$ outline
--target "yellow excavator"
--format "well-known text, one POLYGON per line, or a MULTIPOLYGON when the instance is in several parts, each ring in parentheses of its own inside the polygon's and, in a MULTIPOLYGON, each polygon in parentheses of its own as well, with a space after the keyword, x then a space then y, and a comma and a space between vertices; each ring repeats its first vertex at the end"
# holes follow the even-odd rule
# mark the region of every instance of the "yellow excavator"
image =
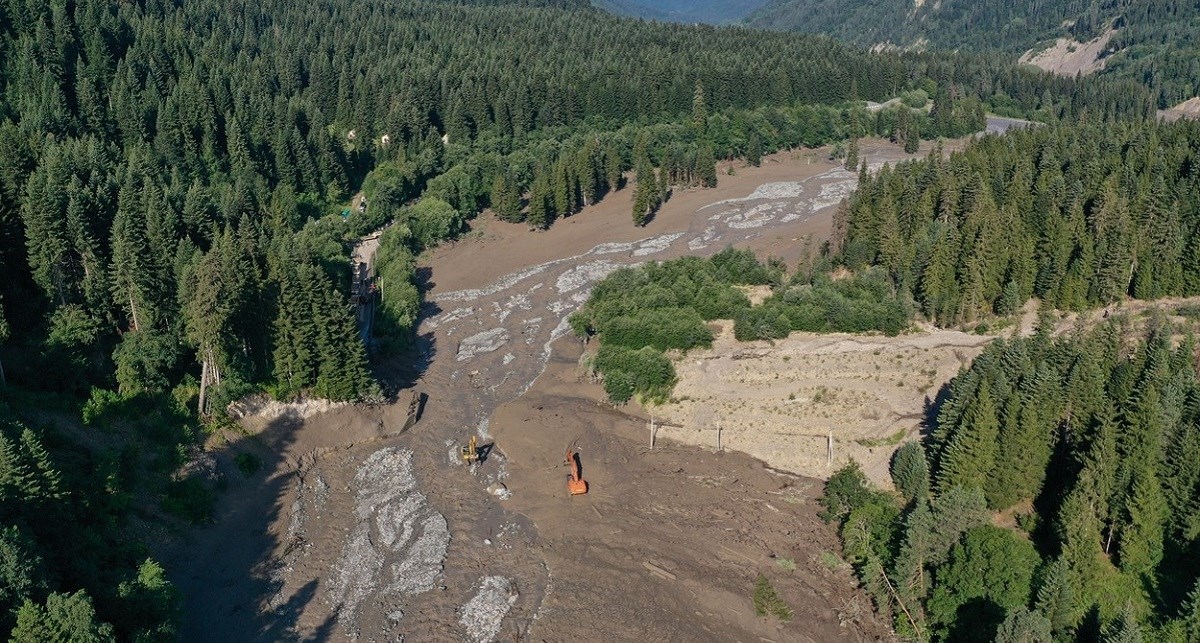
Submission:
POLYGON ((479 450, 477 444, 477 437, 472 435, 467 445, 461 447, 461 456, 464 462, 469 465, 479 462, 480 458, 479 450))

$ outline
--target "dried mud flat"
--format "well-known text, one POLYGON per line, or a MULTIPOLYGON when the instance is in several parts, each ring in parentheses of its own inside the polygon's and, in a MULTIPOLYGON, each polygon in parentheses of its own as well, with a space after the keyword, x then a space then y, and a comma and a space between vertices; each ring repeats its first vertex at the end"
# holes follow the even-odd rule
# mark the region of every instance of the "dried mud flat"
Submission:
POLYGON ((528 633, 530 640, 711 641, 871 641, 889 638, 889 629, 875 617, 866 596, 857 590, 849 567, 839 562, 835 533, 817 518, 820 481, 773 470, 752 457, 731 451, 720 453, 659 439, 652 451, 647 445, 646 419, 625 414, 600 401, 604 394, 598 385, 581 382, 577 361, 581 348, 571 343, 556 350, 546 374, 524 397, 503 406, 492 416, 495 435, 507 458, 508 484, 516 491, 506 505, 533 520, 540 534, 538 547, 550 571, 549 590, 528 633), (751 598, 758 575, 765 575, 796 614, 789 624, 756 616, 751 598), (591 491, 586 496, 570 497, 564 483, 563 448, 569 443, 577 447, 591 491))
POLYGON ((877 484, 889 486, 888 466, 892 453, 903 440, 917 437, 940 389, 983 350, 993 338, 950 330, 924 329, 897 337, 797 333, 776 342, 737 342, 732 336, 732 323, 718 322, 720 330, 711 349, 692 351, 675 363, 680 377, 672 402, 653 409, 661 425, 658 435, 686 442, 714 445, 719 427, 723 446, 755 456, 773 467, 813 477, 824 477, 851 459, 858 461, 877 484), (834 438, 833 461, 829 463, 827 438, 834 438))
MULTIPOLYGON (((832 533, 815 518, 816 481, 772 474, 753 458, 731 453, 715 456, 695 447, 671 446, 645 454, 632 436, 641 423, 596 403, 592 386, 549 392, 539 387, 575 382, 572 370, 557 367, 539 379, 553 359, 573 363, 580 346, 568 337, 567 317, 585 301, 592 285, 620 266, 693 254, 710 254, 730 244, 782 255, 799 250, 797 240, 827 236, 833 208, 854 187, 857 176, 812 153, 769 157, 761 168, 740 168, 716 189, 678 191, 646 229, 629 225, 630 188, 538 234, 482 218, 476 236, 433 252, 424 271, 427 302, 419 332, 419 356, 378 365, 385 380, 411 382, 428 397, 420 423, 400 435, 408 400, 379 407, 344 406, 327 410, 269 407, 269 416, 248 415, 245 438, 214 454, 226 485, 214 525, 191 532, 168 557, 170 572, 185 595, 184 640, 327 640, 561 640, 569 636, 593 640, 872 640, 886 636, 844 570, 829 569, 832 533), (754 615, 749 599, 755 576, 766 571, 798 613, 784 629, 754 615), (562 452, 578 439, 593 490, 586 498, 564 498, 562 452), (472 433, 494 447, 485 463, 469 470, 456 452, 472 433), (247 480, 232 464, 233 452, 256 452, 266 466, 247 480), (786 573, 769 555, 793 559, 797 571, 786 573), (498 483, 507 484, 506 500, 487 492, 498 483)), ((872 167, 907 157, 891 144, 867 143, 863 153, 872 167)))

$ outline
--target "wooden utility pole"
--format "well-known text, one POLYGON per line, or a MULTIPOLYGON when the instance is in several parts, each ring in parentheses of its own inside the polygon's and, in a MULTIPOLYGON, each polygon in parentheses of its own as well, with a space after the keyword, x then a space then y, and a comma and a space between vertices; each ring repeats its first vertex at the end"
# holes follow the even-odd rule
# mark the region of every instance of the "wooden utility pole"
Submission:
POLYGON ((653 450, 655 443, 656 432, 656 428, 654 418, 652 414, 649 422, 650 442, 650 449, 653 450))
POLYGON ((832 432, 829 432, 827 438, 827 450, 828 466, 832 468, 833 460, 833 441, 832 432))
POLYGON ((722 445, 722 429, 719 425, 717 428, 717 451, 719 452, 723 450, 722 445))

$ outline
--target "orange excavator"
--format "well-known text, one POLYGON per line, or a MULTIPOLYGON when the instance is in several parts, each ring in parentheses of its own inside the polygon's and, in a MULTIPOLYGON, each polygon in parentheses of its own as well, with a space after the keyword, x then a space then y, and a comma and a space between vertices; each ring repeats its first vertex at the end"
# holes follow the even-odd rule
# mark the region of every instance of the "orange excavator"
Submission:
POLYGON ((588 492, 588 482, 582 478, 580 471, 581 467, 578 454, 568 447, 566 451, 566 458, 564 465, 571 467, 571 473, 567 479, 567 488, 571 496, 578 495, 582 495, 588 492))

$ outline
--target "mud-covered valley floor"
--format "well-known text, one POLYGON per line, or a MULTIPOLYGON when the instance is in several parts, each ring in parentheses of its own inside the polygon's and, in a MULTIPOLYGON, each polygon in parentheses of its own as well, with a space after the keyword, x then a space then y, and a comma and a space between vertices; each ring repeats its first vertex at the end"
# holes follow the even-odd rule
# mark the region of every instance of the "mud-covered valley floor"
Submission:
MULTIPOLYGON (((739 167, 715 189, 678 191, 645 229, 630 225, 628 188, 539 234, 481 217, 471 237, 431 253, 423 267, 427 302, 419 332, 419 355, 378 365, 381 378, 404 385, 394 405, 281 407, 248 411, 244 437, 213 453, 213 467, 225 480, 215 524, 190 532, 168 555, 169 569, 185 598, 184 640, 323 640, 348 637, 366 641, 547 640, 876 640, 888 637, 846 569, 836 564, 836 535, 815 517, 820 481, 771 471, 750 456, 689 446, 663 439, 649 452, 644 418, 602 403, 598 386, 580 379, 575 366, 582 347, 568 333, 566 318, 584 302, 592 285, 619 266, 717 251, 730 244, 794 260, 806 236, 815 244, 828 234, 833 208, 854 188, 856 177, 816 152, 775 154, 759 168, 739 167), (769 578, 797 614, 787 625, 756 616, 750 599, 759 573, 769 578), (561 462, 569 443, 578 443, 591 493, 567 498, 561 462), (473 434, 492 448, 487 461, 472 470, 460 463, 457 449, 473 434), (419 423, 401 434, 411 389, 428 396, 419 423), (260 472, 246 479, 233 464, 233 455, 251 450, 265 462, 260 472)), ((907 157, 896 147, 880 142, 863 146, 872 168, 907 157)))

